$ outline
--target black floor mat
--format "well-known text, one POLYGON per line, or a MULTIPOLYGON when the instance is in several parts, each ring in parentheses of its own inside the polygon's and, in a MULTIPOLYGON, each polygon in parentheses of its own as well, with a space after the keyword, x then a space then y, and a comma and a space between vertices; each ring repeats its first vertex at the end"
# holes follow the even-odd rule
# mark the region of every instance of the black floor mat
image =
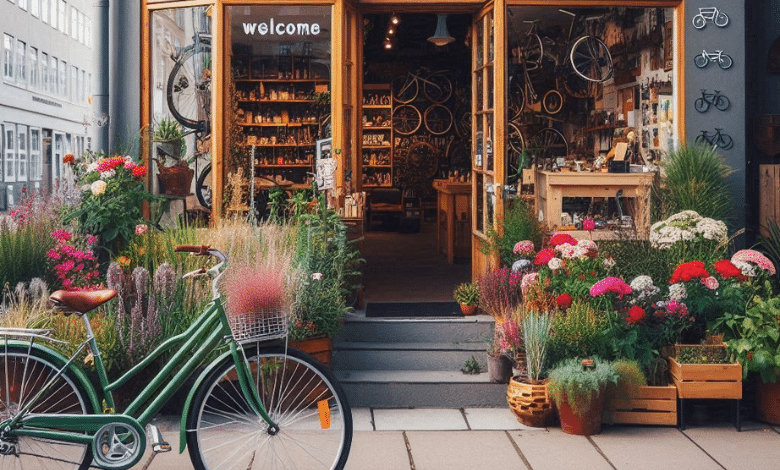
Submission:
POLYGON ((458 304, 454 302, 368 302, 366 305, 366 317, 463 317, 458 304))

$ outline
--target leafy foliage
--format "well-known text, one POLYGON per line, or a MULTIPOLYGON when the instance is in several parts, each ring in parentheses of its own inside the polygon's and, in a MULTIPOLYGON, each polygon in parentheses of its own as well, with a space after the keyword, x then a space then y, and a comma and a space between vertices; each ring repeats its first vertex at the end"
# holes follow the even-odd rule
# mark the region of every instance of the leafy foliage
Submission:
POLYGON ((605 332, 607 324, 607 314, 580 300, 575 300, 565 312, 561 311, 555 313, 553 317, 552 334, 550 344, 550 359, 554 363, 565 358, 578 357, 587 357, 601 353, 605 350, 605 332))
POLYGON ((516 243, 523 240, 532 240, 537 247, 541 245, 543 232, 532 206, 523 199, 513 200, 506 208, 504 224, 500 232, 490 227, 487 231, 488 243, 483 248, 486 254, 498 254, 501 261, 504 265, 511 266, 516 258, 513 249, 516 243))
POLYGON ((455 301, 461 304, 472 305, 477 305, 479 301, 479 288, 477 283, 466 282, 459 284, 453 292, 453 297, 455 301))
POLYGON ((550 372, 549 376, 548 389, 551 396, 557 403, 566 402, 578 416, 583 416, 592 405, 595 400, 604 392, 609 383, 617 384, 619 376, 612 363, 598 358, 593 358, 593 368, 585 367, 580 359, 572 358, 561 363, 550 372))

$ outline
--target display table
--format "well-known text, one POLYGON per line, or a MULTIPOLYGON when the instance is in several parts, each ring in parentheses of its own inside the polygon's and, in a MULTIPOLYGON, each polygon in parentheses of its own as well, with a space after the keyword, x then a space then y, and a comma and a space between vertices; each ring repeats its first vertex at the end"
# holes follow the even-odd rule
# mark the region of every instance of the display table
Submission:
POLYGON ((552 231, 557 230, 562 225, 561 220, 563 197, 589 197, 614 198, 619 190, 622 190, 622 198, 634 198, 634 209, 631 214, 638 233, 642 237, 647 237, 650 225, 650 201, 651 189, 655 173, 614 173, 592 172, 562 172, 536 171, 536 186, 537 206, 540 211, 546 229, 552 231))
POLYGON ((470 258, 471 244, 471 183, 445 180, 434 180, 433 186, 437 193, 437 218, 436 223, 437 245, 437 252, 444 250, 449 264, 454 264, 454 257, 470 258))

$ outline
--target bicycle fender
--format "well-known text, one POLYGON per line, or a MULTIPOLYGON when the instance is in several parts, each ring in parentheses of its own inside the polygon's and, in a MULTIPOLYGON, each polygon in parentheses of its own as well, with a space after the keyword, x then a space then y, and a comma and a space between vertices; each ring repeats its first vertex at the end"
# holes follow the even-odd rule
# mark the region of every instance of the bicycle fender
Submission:
MULTIPOLYGON (((31 354, 39 354, 42 358, 50 361, 56 366, 60 368, 69 362, 67 358, 59 352, 51 348, 35 343, 31 345, 29 341, 13 340, 7 340, 5 341, 0 341, 0 353, 6 347, 16 347, 25 350, 31 350, 31 354)), ((67 368, 86 394, 92 405, 94 413, 99 413, 103 410, 94 387, 82 368, 73 363, 67 368)))
POLYGON ((184 403, 180 421, 180 442, 179 453, 181 454, 186 448, 186 428, 192 402, 196 394, 207 377, 209 377, 214 370, 222 365, 225 360, 232 360, 231 351, 227 351, 209 364, 200 374, 191 388, 184 403))

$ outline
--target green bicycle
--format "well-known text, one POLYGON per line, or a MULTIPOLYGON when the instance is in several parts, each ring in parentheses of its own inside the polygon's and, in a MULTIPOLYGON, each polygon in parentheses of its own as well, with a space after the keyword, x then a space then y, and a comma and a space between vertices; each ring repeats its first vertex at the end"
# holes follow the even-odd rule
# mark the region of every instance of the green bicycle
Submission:
POLYGON ((243 469, 271 468, 342 469, 347 461, 352 439, 352 415, 344 393, 331 372, 315 359, 286 345, 288 321, 280 310, 243 316, 226 315, 217 285, 227 261, 226 254, 207 246, 179 245, 177 251, 215 257, 219 262, 211 268, 195 270, 184 277, 207 273, 211 277, 213 298, 205 310, 184 333, 166 340, 141 362, 110 383, 87 314, 117 295, 115 290, 81 292, 57 290, 50 298, 57 308, 80 316, 86 329, 86 339, 69 359, 47 343, 60 341, 48 336, 50 330, 0 329, 0 468, 45 469, 57 468, 86 469, 91 466, 116 470, 129 469, 143 457, 149 435, 154 453, 172 450, 151 420, 191 376, 196 378, 182 407, 179 453, 187 447, 195 469, 243 469), (116 412, 112 393, 162 354, 171 349, 173 356, 122 412, 116 412), (101 395, 74 359, 87 348, 93 356, 101 395))

